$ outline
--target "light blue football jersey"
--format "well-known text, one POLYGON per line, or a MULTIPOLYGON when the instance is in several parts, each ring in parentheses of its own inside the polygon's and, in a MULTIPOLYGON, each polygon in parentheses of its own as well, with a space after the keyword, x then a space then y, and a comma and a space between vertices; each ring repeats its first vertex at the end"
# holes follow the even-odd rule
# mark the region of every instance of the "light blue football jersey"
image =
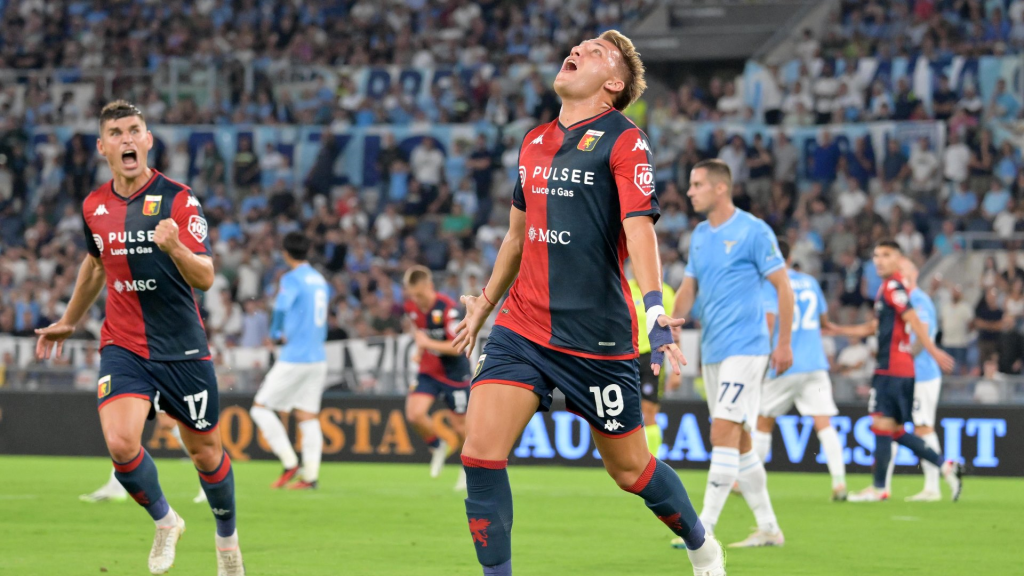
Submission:
POLYGON ((696 279, 700 302, 699 315, 702 327, 701 344, 702 363, 720 363, 729 356, 766 355, 770 353, 770 344, 761 295, 761 283, 768 275, 785 266, 774 234, 767 224, 747 212, 737 208, 729 219, 715 229, 705 220, 695 228, 691 240, 686 275, 696 279))
POLYGON ((307 263, 299 266, 283 275, 280 281, 279 291, 275 301, 274 314, 274 324, 271 331, 271 337, 277 339, 283 336, 285 343, 281 350, 280 361, 302 363, 323 362, 326 358, 324 344, 327 332, 327 320, 329 296, 329 285, 321 274, 307 263))
MULTIPOLYGON (((787 272, 794 295, 794 305, 791 342, 793 357, 793 365, 783 374, 787 375, 830 369, 822 342, 820 315, 827 313, 827 301, 817 280, 810 275, 793 270, 787 272)), ((776 314, 776 320, 772 335, 772 347, 777 344, 779 331, 777 290, 770 282, 764 281, 763 288, 765 314, 776 314)), ((776 375, 774 369, 770 369, 769 376, 773 379, 776 375)))
MULTIPOLYGON (((938 330, 937 312, 929 296, 922 290, 915 288, 909 295, 912 308, 916 311, 919 319, 928 325, 929 336, 934 340, 938 330)), ((925 349, 914 357, 915 381, 922 382, 941 378, 941 370, 937 362, 925 349)), ((916 341, 916 337, 912 331, 910 337, 912 344, 916 341)))

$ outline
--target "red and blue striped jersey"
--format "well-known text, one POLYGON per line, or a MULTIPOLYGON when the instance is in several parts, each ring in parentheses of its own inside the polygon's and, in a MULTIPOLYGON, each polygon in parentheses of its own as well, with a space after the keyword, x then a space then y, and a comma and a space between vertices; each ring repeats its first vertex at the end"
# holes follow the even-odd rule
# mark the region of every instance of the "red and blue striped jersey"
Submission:
POLYGON ((654 189, 653 159, 647 136, 619 111, 614 109, 564 128, 557 119, 528 132, 519 151, 519 178, 513 193, 512 205, 526 214, 526 234, 519 273, 495 322, 538 344, 577 356, 618 360, 637 357, 637 319, 623 264, 628 255, 622 222, 628 217, 647 216, 657 219, 660 211, 654 189))
POLYGON ((207 224, 198 200, 187 186, 171 180, 154 170, 151 179, 131 197, 125 198, 114 192, 112 180, 90 193, 82 203, 86 245, 90 254, 101 259, 106 275, 107 298, 106 315, 101 332, 101 347, 116 345, 147 359, 166 361, 206 358, 210 355, 204 327, 192 287, 184 279, 169 255, 160 250, 154 241, 156 225, 163 219, 172 218, 178 223, 180 241, 194 253, 207 255, 211 253, 207 235, 207 224))
POLYGON ((909 296, 904 286, 902 277, 897 273, 885 279, 879 289, 875 305, 875 311, 878 322, 878 345, 876 374, 911 378, 915 377, 914 360, 911 351, 909 328, 901 316, 912 307, 909 296))
MULTIPOLYGON (((432 340, 451 342, 456 337, 455 329, 461 320, 461 312, 452 300, 438 292, 433 306, 427 311, 420 310, 411 300, 407 300, 404 305, 405 313, 418 329, 424 330, 432 340)), ((451 386, 460 387, 469 386, 471 374, 469 360, 463 355, 443 355, 427 350, 423 350, 420 359, 419 372, 451 386)))

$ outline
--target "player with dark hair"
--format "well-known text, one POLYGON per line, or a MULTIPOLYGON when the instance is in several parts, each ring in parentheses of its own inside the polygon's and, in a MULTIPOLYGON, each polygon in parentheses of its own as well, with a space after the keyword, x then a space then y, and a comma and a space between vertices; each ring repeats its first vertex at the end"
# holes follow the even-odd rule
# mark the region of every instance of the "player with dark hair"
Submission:
POLYGON ((935 344, 913 306, 899 271, 903 255, 899 246, 894 240, 883 240, 874 246, 873 261, 882 280, 875 302, 875 320, 855 326, 830 325, 833 332, 850 337, 864 338, 877 331, 878 343, 877 364, 873 378, 869 406, 876 443, 872 486, 849 496, 850 502, 874 502, 887 500, 890 495, 886 488, 886 478, 892 451, 893 441, 908 448, 923 461, 929 462, 940 468, 952 491, 952 501, 958 500, 962 489, 962 465, 952 460, 944 462, 941 455, 930 447, 919 437, 905 432, 904 423, 912 419, 915 385, 915 367, 910 338, 911 331, 917 337, 917 341, 936 361, 942 370, 948 372, 954 367, 954 360, 935 344))
MULTIPOLYGON (((450 298, 436 291, 431 271, 424 266, 416 265, 406 271, 403 280, 405 300, 404 308, 407 318, 414 327, 413 334, 419 357, 419 369, 416 383, 407 394, 405 410, 406 418, 427 444, 431 452, 430 476, 435 478, 440 475, 450 448, 447 442, 439 438, 429 412, 436 399, 440 398, 451 412, 449 419, 456 434, 461 438, 465 438, 465 416, 469 400, 471 371, 470 362, 456 350, 452 343, 455 336, 455 329, 462 317, 460 310, 450 298)), ((459 490, 465 489, 465 476, 461 471, 454 489, 459 490)))
MULTIPOLYGON (((846 474, 842 446, 835 428, 831 424, 831 417, 839 414, 832 393, 832 383, 828 374, 829 365, 822 341, 822 329, 828 327, 827 302, 818 281, 814 277, 791 268, 790 248, 786 240, 778 239, 780 251, 787 265, 787 275, 794 294, 794 309, 792 329, 793 366, 782 375, 770 371, 762 393, 756 430, 752 431, 753 447, 763 462, 771 449, 773 429, 777 418, 796 406, 800 415, 813 417, 815 430, 832 479, 832 501, 845 501, 847 497, 846 474)), ((766 281, 763 285, 763 303, 773 341, 778 337, 778 295, 773 285, 766 281)))
POLYGON ((677 293, 675 314, 688 316, 699 294, 700 304, 702 369, 712 423, 710 435, 712 450, 701 518, 707 529, 713 531, 733 485, 737 485, 755 516, 758 528, 745 540, 729 545, 733 547, 781 546, 785 541, 768 493, 766 472, 762 461, 752 446, 750 430, 755 424, 759 409, 763 378, 770 364, 776 374, 784 374, 792 364, 791 333, 793 313, 793 294, 782 257, 771 229, 761 220, 735 206, 732 199, 732 176, 729 166, 720 160, 706 160, 696 163, 690 172, 690 187, 687 193, 696 211, 707 216, 693 231, 685 277, 677 293), (760 293, 765 280, 775 288, 778 311, 778 338, 773 349, 760 293))
POLYGON ((640 496, 656 517, 685 542, 696 576, 724 576, 724 555, 718 542, 708 537, 676 472, 648 452, 640 403, 637 319, 623 265, 628 255, 643 297, 650 346, 652 372, 658 374, 667 353, 676 371, 684 361, 670 331, 684 322, 665 316, 661 290, 662 275, 654 223, 660 213, 654 190, 653 159, 647 136, 620 112, 645 90, 644 67, 630 39, 613 30, 573 47, 553 83, 563 103, 558 118, 528 132, 520 147, 518 180, 513 191, 509 230, 501 246, 491 276, 481 294, 462 297, 468 316, 457 328, 456 350, 472 353, 479 330, 503 294, 511 288, 477 364, 467 419, 467 437, 461 456, 468 480, 467 517, 478 560, 487 576, 511 575, 513 509, 506 457, 536 411, 549 409, 555 387, 565 395, 567 407, 587 421, 607 472, 621 489, 640 496))
POLYGON ((288 486, 292 490, 317 488, 323 447, 323 436, 319 418, 322 396, 326 384, 327 367, 324 343, 326 339, 329 296, 329 285, 322 275, 307 262, 311 242, 302 232, 290 232, 282 240, 282 258, 290 270, 281 277, 270 330, 272 339, 282 344, 279 355, 256 395, 250 413, 273 452, 283 464, 284 471, 271 487, 280 489, 299 476, 298 459, 283 424, 275 412, 293 413, 301 436, 302 461, 301 478, 288 486))
POLYGON ((83 203, 84 234, 88 253, 81 266, 73 295, 61 320, 38 331, 37 356, 41 359, 60 354, 64 343, 106 286, 108 295, 106 315, 101 334, 101 359, 97 393, 100 422, 119 482, 156 522, 156 532, 148 563, 151 574, 165 574, 173 565, 177 542, 185 528, 185 522, 170 506, 162 491, 153 459, 140 445, 144 423, 159 409, 178 420, 182 438, 196 467, 216 522, 215 541, 219 576, 243 575, 244 570, 235 523, 234 479, 230 459, 221 444, 217 380, 193 289, 206 290, 213 284, 214 272, 205 219, 198 200, 187 186, 170 180, 146 164, 154 140, 138 107, 119 99, 101 109, 97 149, 109 163, 114 178, 88 195, 83 203))

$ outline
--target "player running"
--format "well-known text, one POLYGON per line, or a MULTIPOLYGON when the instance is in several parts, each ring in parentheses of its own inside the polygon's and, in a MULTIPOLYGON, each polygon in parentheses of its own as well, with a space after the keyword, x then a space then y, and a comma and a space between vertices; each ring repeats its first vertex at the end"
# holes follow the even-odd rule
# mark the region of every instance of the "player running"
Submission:
MULTIPOLYGON (((941 453, 941 447, 934 426, 941 387, 941 369, 936 361, 917 340, 916 335, 912 333, 910 339, 914 362, 915 381, 912 414, 914 426, 913 434, 921 438, 927 446, 937 453, 941 453)), ((938 330, 936 309, 930 298, 917 284, 918 268, 907 258, 903 258, 900 267, 905 287, 909 292, 910 303, 933 341, 938 330)), ((924 489, 920 493, 906 498, 906 501, 932 502, 941 500, 941 492, 939 480, 940 469, 930 462, 921 459, 921 466, 925 479, 924 489)), ((891 494, 891 480, 895 465, 895 447, 890 462, 886 485, 891 494)))
MULTIPOLYGON (((415 327, 414 338, 420 353, 419 371, 416 384, 410 391, 406 400, 406 418, 427 444, 432 454, 430 474, 434 479, 440 475, 449 452, 448 444, 437 436, 429 411, 436 399, 441 398, 450 410, 452 427, 460 438, 465 438, 465 420, 470 390, 471 368, 468 360, 458 352, 452 342, 455 337, 455 329, 461 319, 460 311, 451 299, 435 290, 431 271, 426 267, 416 265, 406 271, 403 282, 406 299, 404 307, 406 315, 415 327)), ((465 488, 465 473, 461 472, 454 489, 461 490, 465 488)))
MULTIPOLYGON (((648 335, 641 329, 638 333, 639 366, 641 398, 641 409, 645 425, 645 434, 649 450, 656 457, 663 442, 663 432, 656 420, 660 407, 660 393, 662 384, 668 375, 662 370, 659 375, 653 371, 651 360, 652 351, 648 335)), ((646 326, 646 312, 643 306, 643 294, 635 277, 629 280, 629 286, 637 317, 637 326, 646 326)), ((662 283, 663 301, 666 315, 672 315, 675 298, 675 290, 666 283, 662 283)))
POLYGON ((677 316, 688 315, 699 292, 700 300, 702 372, 712 421, 711 434, 712 453, 701 519, 709 530, 713 531, 735 481, 756 518, 758 528, 746 540, 729 545, 733 547, 781 546, 785 542, 770 500, 763 462, 752 446, 749 430, 754 425, 760 404, 762 380, 769 366, 769 351, 774 374, 783 374, 792 365, 791 328, 793 317, 793 292, 774 235, 764 222, 734 206, 732 199, 732 179, 729 167, 718 159, 698 162, 691 171, 689 194, 695 210, 708 217, 693 232, 684 280, 677 295, 675 310, 677 316), (772 352, 761 296, 763 280, 769 281, 778 293, 778 342, 772 352))
POLYGON ((148 563, 151 574, 165 574, 174 563, 176 545, 185 528, 185 522, 168 503, 162 491, 154 461, 141 445, 143 425, 159 409, 182 423, 181 434, 196 467, 216 522, 215 542, 219 576, 243 575, 244 570, 235 523, 234 479, 230 460, 221 443, 217 381, 193 289, 207 290, 215 279, 206 223, 200 204, 189 188, 148 167, 146 157, 154 142, 138 107, 118 99, 101 110, 97 149, 108 161, 114 178, 88 195, 83 204, 85 239, 88 253, 81 265, 74 293, 61 320, 39 331, 36 355, 42 359, 60 355, 63 344, 106 286, 108 295, 106 317, 102 327, 98 411, 107 447, 113 460, 117 479, 156 522, 156 532, 148 563))
MULTIPOLYGON (((789 244, 780 238, 778 245, 787 266, 787 274, 794 296, 792 332, 793 366, 781 376, 770 370, 763 388, 756 430, 752 433, 754 449, 763 462, 771 448, 773 430, 776 418, 788 412, 794 405, 802 416, 813 416, 813 425, 825 457, 832 480, 832 501, 844 501, 847 497, 843 452, 837 432, 831 425, 831 417, 838 414, 828 373, 829 366, 822 342, 821 326, 828 326, 827 301, 817 280, 811 276, 791 269, 789 244)), ((773 285, 766 281, 763 285, 763 302, 769 328, 774 343, 778 335, 778 295, 773 285)))
POLYGON ((955 363, 951 357, 936 346, 914 308, 899 270, 903 256, 898 244, 891 240, 883 240, 874 247, 873 261, 883 281, 875 300, 875 320, 855 326, 829 326, 834 332, 845 336, 865 338, 877 330, 878 343, 877 364, 872 383, 869 411, 872 415, 872 429, 876 438, 873 485, 849 496, 850 502, 874 502, 887 500, 890 496, 885 484, 893 441, 908 448, 923 461, 930 462, 939 468, 952 490, 952 501, 958 501, 962 487, 962 465, 951 460, 944 463, 941 455, 917 436, 905 432, 904 423, 911 418, 915 387, 915 368, 908 328, 916 335, 919 343, 936 361, 943 371, 951 371, 955 363))
POLYGON ((480 295, 461 297, 468 310, 454 343, 458 351, 472 352, 479 331, 501 296, 511 287, 477 364, 462 459, 468 480, 467 517, 478 560, 487 576, 511 575, 513 509, 506 457, 536 411, 549 409, 555 387, 565 395, 567 408, 587 420, 607 471, 619 487, 641 497, 652 512, 686 543, 696 576, 724 576, 724 555, 718 542, 707 536, 676 472, 648 452, 640 406, 636 315, 622 264, 629 255, 646 307, 646 330, 653 350, 650 364, 657 375, 667 352, 677 372, 683 359, 670 331, 684 322, 665 316, 661 291, 661 273, 654 222, 660 213, 654 191, 653 162, 648 137, 620 112, 645 90, 644 67, 630 39, 613 30, 573 47, 553 83, 563 103, 558 119, 531 130, 520 145, 519 178, 513 192, 510 223, 488 283, 480 295))
MULTIPOLYGON (((118 480, 116 474, 116 469, 112 468, 108 482, 92 493, 80 495, 79 500, 89 503, 95 503, 109 501, 123 502, 128 498, 128 493, 118 480)), ((164 412, 157 413, 155 434, 169 433, 175 438, 185 454, 191 458, 190 454, 182 439, 177 422, 164 412)), ((200 487, 197 496, 193 497, 193 502, 197 504, 207 502, 206 492, 200 487)))
POLYGON ((266 376, 255 397, 250 413, 273 452, 285 469, 271 487, 277 489, 287 486, 292 490, 316 489, 323 448, 323 437, 319 417, 327 372, 325 348, 329 294, 328 282, 307 262, 310 240, 301 232, 291 232, 284 236, 282 257, 290 270, 281 277, 270 330, 272 340, 283 342, 278 359, 266 376), (299 461, 284 426, 276 412, 293 412, 301 435, 302 466, 300 475, 299 461))

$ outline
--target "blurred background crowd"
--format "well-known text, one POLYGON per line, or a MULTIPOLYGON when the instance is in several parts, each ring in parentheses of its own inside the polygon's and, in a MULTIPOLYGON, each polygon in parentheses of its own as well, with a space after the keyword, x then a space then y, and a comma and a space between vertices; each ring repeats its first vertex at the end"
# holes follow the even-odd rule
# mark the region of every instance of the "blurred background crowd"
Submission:
MULTIPOLYGON (((437 271, 438 289, 452 297, 481 290, 503 238, 522 135, 559 114, 550 76, 575 43, 613 28, 628 30, 655 3, 649 0, 532 0, 524 2, 449 0, 336 1, 202 0, 182 2, 0 0, 0 334, 26 335, 61 316, 84 252, 80 201, 111 174, 94 146, 97 112, 110 94, 138 101, 150 125, 315 127, 320 147, 301 167, 292 149, 239 132, 229 155, 216 142, 161 141, 151 155, 151 166, 194 188, 209 221, 218 279, 201 303, 212 342, 218 348, 265 346, 276 279, 286 270, 278 254, 279 238, 300 229, 315 239, 312 259, 334 286, 329 317, 331 340, 402 333, 400 274, 410 264, 422 263, 437 271), (400 81, 378 95, 366 90, 366 70, 389 67, 454 70, 423 90, 407 90, 400 81), (357 129, 380 136, 379 150, 359 181, 341 171, 343 135, 357 129), (468 128, 442 143, 429 129, 445 124, 468 128), (168 92, 170 76, 203 90, 168 92), (424 137, 396 138, 410 130, 424 137)), ((837 1, 821 29, 796 31, 792 58, 760 62, 756 98, 741 63, 670 74, 653 66, 654 87, 625 113, 651 136, 661 217, 657 224, 666 283, 677 286, 682 280, 691 231, 700 220, 686 197, 690 167, 704 158, 722 158, 734 172, 736 204, 764 219, 791 244, 796 265, 823 280, 837 320, 851 322, 867 317, 880 281, 869 257, 874 242, 892 236, 918 264, 978 248, 1012 248, 985 261, 980 278, 946 280, 937 272, 923 285, 939 307, 943 345, 955 353, 965 374, 1019 373, 1024 363, 1024 270, 1015 250, 1024 226, 1024 168, 1018 142, 999 131, 1022 118, 1021 93, 1002 77, 983 92, 971 70, 979 61, 1023 52, 1024 0, 837 1), (838 126, 916 121, 939 127, 926 135, 877 138, 866 130, 854 137, 838 126), (921 82, 922 65, 936 72, 921 82)), ((870 371, 870 345, 842 342, 833 352, 837 372, 870 371)), ((97 334, 103 308, 95 307, 82 335, 97 334)))

